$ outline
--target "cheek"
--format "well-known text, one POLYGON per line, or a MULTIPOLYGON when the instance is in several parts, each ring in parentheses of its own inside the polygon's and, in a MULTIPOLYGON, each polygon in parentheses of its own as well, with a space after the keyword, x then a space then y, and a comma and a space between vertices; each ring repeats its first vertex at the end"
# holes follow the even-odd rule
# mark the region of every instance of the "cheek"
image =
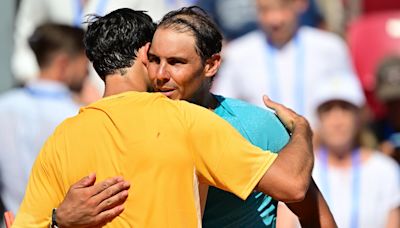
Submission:
POLYGON ((150 80, 151 81, 155 80, 156 76, 157 67, 154 64, 150 63, 149 63, 147 68, 148 72, 148 76, 150 80))

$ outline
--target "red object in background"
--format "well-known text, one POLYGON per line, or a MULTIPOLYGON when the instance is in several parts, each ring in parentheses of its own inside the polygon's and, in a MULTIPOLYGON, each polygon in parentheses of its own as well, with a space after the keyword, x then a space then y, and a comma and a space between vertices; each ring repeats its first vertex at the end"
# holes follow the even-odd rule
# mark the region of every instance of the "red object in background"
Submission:
POLYGON ((347 38, 355 69, 359 77, 367 98, 368 105, 370 106, 376 118, 381 118, 384 114, 384 110, 382 105, 374 95, 376 69, 384 57, 392 55, 400 55, 400 10, 397 11, 387 11, 367 14, 360 17, 350 24, 347 33, 347 38))
POLYGON ((394 10, 396 9, 400 10, 400 1, 398 0, 363 0, 362 3, 362 9, 364 14, 369 13, 380 11, 394 10))
POLYGON ((4 213, 4 217, 5 227, 7 228, 11 228, 14 221, 14 216, 12 212, 11 211, 7 211, 4 213))

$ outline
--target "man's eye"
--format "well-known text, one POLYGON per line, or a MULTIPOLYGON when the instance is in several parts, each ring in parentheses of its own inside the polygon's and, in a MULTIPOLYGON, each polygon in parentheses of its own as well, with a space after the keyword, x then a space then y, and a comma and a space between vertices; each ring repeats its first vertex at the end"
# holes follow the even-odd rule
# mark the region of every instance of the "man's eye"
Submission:
POLYGON ((159 60, 159 58, 155 57, 149 57, 149 62, 153 62, 157 63, 161 62, 159 60))
POLYGON ((182 61, 173 59, 174 60, 170 60, 167 62, 171 65, 182 64, 183 62, 182 61))

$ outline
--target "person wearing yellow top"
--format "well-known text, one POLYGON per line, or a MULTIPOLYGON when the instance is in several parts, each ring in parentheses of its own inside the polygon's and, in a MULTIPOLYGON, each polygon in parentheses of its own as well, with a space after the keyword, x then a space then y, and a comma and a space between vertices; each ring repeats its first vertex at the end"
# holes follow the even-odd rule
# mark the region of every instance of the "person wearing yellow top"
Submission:
MULTIPOLYGON (((106 82, 105 98, 82 109, 78 115, 63 122, 45 144, 34 165, 24 200, 14 223, 14 227, 48 227, 51 220, 48 211, 60 204, 70 185, 95 169, 99 180, 110 176, 121 175, 135 185, 128 191, 133 197, 127 199, 124 212, 106 226, 113 227, 201 227, 198 205, 197 179, 201 182, 229 191, 244 199, 255 189, 287 201, 298 201, 303 199, 308 187, 313 161, 311 141, 311 131, 306 120, 277 104, 273 105, 277 110, 292 133, 291 142, 277 155, 269 152, 265 152, 249 143, 226 122, 208 110, 182 101, 173 101, 160 94, 152 94, 140 92, 123 92, 132 90, 143 91, 147 90, 147 52, 154 29, 150 18, 142 12, 125 9, 121 9, 96 19, 89 25, 85 40, 87 54, 99 74, 106 82), (122 31, 124 35, 134 37, 121 39, 113 30, 122 31), (110 29, 107 34, 101 30, 104 24, 108 24, 110 29), (98 50, 108 48, 105 53, 98 50)), ((207 73, 215 73, 214 63, 208 63, 207 73)))

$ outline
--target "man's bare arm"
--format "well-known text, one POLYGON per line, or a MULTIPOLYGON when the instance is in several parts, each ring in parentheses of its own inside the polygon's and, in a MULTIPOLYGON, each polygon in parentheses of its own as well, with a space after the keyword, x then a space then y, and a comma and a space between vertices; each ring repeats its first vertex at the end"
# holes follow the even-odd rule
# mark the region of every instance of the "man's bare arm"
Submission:
POLYGON ((126 200, 128 196, 128 190, 130 186, 129 182, 124 181, 122 177, 112 177, 94 185, 96 178, 95 174, 91 174, 71 186, 63 201, 56 210, 56 220, 59 227, 101 227, 119 215, 124 209, 123 204, 126 200))
POLYGON ((288 208, 297 216, 302 227, 308 227, 312 228, 317 227, 332 228, 337 227, 336 223, 330 210, 324 198, 313 180, 312 180, 309 188, 303 201, 295 203, 287 203, 288 208))
POLYGON ((302 201, 306 195, 309 186, 314 160, 312 142, 312 131, 306 119, 280 104, 274 102, 265 97, 264 98, 264 102, 266 106, 276 111, 276 113, 283 123, 292 134, 289 143, 282 149, 274 162, 264 175, 257 186, 257 190, 261 191, 277 200, 285 202, 293 202, 302 201))

